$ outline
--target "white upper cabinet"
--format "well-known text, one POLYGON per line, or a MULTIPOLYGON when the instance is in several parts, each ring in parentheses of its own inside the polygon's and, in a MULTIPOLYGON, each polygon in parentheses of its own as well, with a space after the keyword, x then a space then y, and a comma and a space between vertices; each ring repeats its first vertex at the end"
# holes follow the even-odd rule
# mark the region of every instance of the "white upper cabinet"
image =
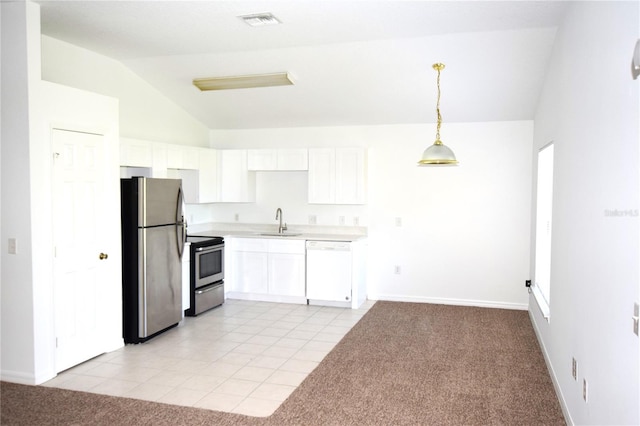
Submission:
POLYGON ((218 169, 218 151, 214 149, 204 148, 200 148, 198 156, 199 162, 199 203, 211 203, 219 201, 219 192, 218 169))
POLYGON ((153 147, 152 143, 148 141, 124 138, 120 138, 120 166, 133 167, 152 167, 153 161, 153 147))
POLYGON ((335 204, 365 204, 366 176, 366 153, 365 149, 359 148, 336 148, 336 181, 335 204))
POLYGON ((256 190, 256 184, 255 173, 248 171, 247 150, 220 150, 218 153, 218 163, 219 169, 218 173, 220 185, 220 195, 219 200, 222 202, 255 202, 256 190))
POLYGON ((152 167, 153 177, 160 178, 167 178, 167 163, 168 165, 167 154, 168 150, 167 148, 167 144, 159 143, 153 143, 152 154, 152 167))
POLYGON ((199 162, 198 158, 199 152, 199 148, 191 146, 175 145, 169 144, 166 145, 167 151, 167 168, 172 169, 184 169, 197 170, 199 167, 199 162))
POLYGON ((190 204, 198 204, 211 203, 219 201, 218 192, 217 151, 213 149, 203 148, 195 148, 198 155, 198 170, 186 169, 169 169, 167 175, 170 178, 177 178, 182 179, 182 186, 185 203, 190 204))
POLYGON ((277 162, 278 170, 303 171, 308 169, 308 149, 281 149, 277 151, 277 162))
POLYGON ((364 204, 366 188, 366 150, 362 148, 317 148, 309 150, 308 203, 313 204, 364 204))
POLYGON ((247 151, 248 159, 247 157, 248 170, 255 171, 268 171, 277 170, 277 150, 273 149, 251 149, 247 151))
POLYGON ((319 204, 335 204, 335 198, 336 175, 335 171, 336 161, 334 148, 320 148, 316 149, 309 149, 309 163, 308 186, 308 202, 319 204))
POLYGON ((248 152, 248 170, 253 171, 299 171, 308 169, 308 153, 307 149, 250 149, 248 152))

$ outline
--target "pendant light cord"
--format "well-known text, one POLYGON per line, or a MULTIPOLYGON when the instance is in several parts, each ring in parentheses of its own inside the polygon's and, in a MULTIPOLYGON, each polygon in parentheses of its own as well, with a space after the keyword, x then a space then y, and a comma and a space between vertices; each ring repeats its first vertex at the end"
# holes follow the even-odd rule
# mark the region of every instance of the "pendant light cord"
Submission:
POLYGON ((441 92, 440 85, 440 71, 441 71, 440 67, 436 67, 438 73, 437 78, 437 109, 436 107, 437 113, 437 122, 436 141, 440 141, 440 131, 442 119, 440 111, 440 96, 441 92))

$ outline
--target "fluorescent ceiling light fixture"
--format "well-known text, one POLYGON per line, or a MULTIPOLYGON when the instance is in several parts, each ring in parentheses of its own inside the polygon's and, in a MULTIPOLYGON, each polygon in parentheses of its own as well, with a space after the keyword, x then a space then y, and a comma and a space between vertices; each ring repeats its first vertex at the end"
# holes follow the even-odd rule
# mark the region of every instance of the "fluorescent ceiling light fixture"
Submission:
POLYGON ((235 89, 265 87, 289 85, 294 84, 290 76, 286 71, 279 73, 237 76, 219 77, 194 79, 192 83, 202 91, 235 89))
POLYGON ((259 13, 261 14, 243 15, 237 17, 244 21, 247 25, 255 27, 260 26, 277 25, 282 23, 272 14, 270 13, 259 13))

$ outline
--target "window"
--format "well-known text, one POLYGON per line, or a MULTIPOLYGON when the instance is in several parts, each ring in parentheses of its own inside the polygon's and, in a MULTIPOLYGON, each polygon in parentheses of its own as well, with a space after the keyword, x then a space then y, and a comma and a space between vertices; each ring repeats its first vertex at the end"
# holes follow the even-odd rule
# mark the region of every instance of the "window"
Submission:
POLYGON ((550 143, 538 151, 537 181, 537 195, 535 253, 535 263, 533 292, 539 306, 545 318, 549 319, 550 311, 551 257, 552 215, 553 183, 554 145, 550 143))

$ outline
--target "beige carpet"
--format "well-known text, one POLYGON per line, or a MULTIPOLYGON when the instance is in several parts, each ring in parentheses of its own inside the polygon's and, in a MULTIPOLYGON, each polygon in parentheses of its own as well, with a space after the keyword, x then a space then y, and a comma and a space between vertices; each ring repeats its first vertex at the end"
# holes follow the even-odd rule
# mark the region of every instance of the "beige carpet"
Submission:
POLYGON ((271 417, 257 418, 212 411, 38 386, 17 385, 3 382, 0 387, 1 425, 247 425, 256 424, 279 425, 540 425, 565 425, 564 420, 527 312, 454 306, 390 302, 377 302, 371 309, 271 417))

